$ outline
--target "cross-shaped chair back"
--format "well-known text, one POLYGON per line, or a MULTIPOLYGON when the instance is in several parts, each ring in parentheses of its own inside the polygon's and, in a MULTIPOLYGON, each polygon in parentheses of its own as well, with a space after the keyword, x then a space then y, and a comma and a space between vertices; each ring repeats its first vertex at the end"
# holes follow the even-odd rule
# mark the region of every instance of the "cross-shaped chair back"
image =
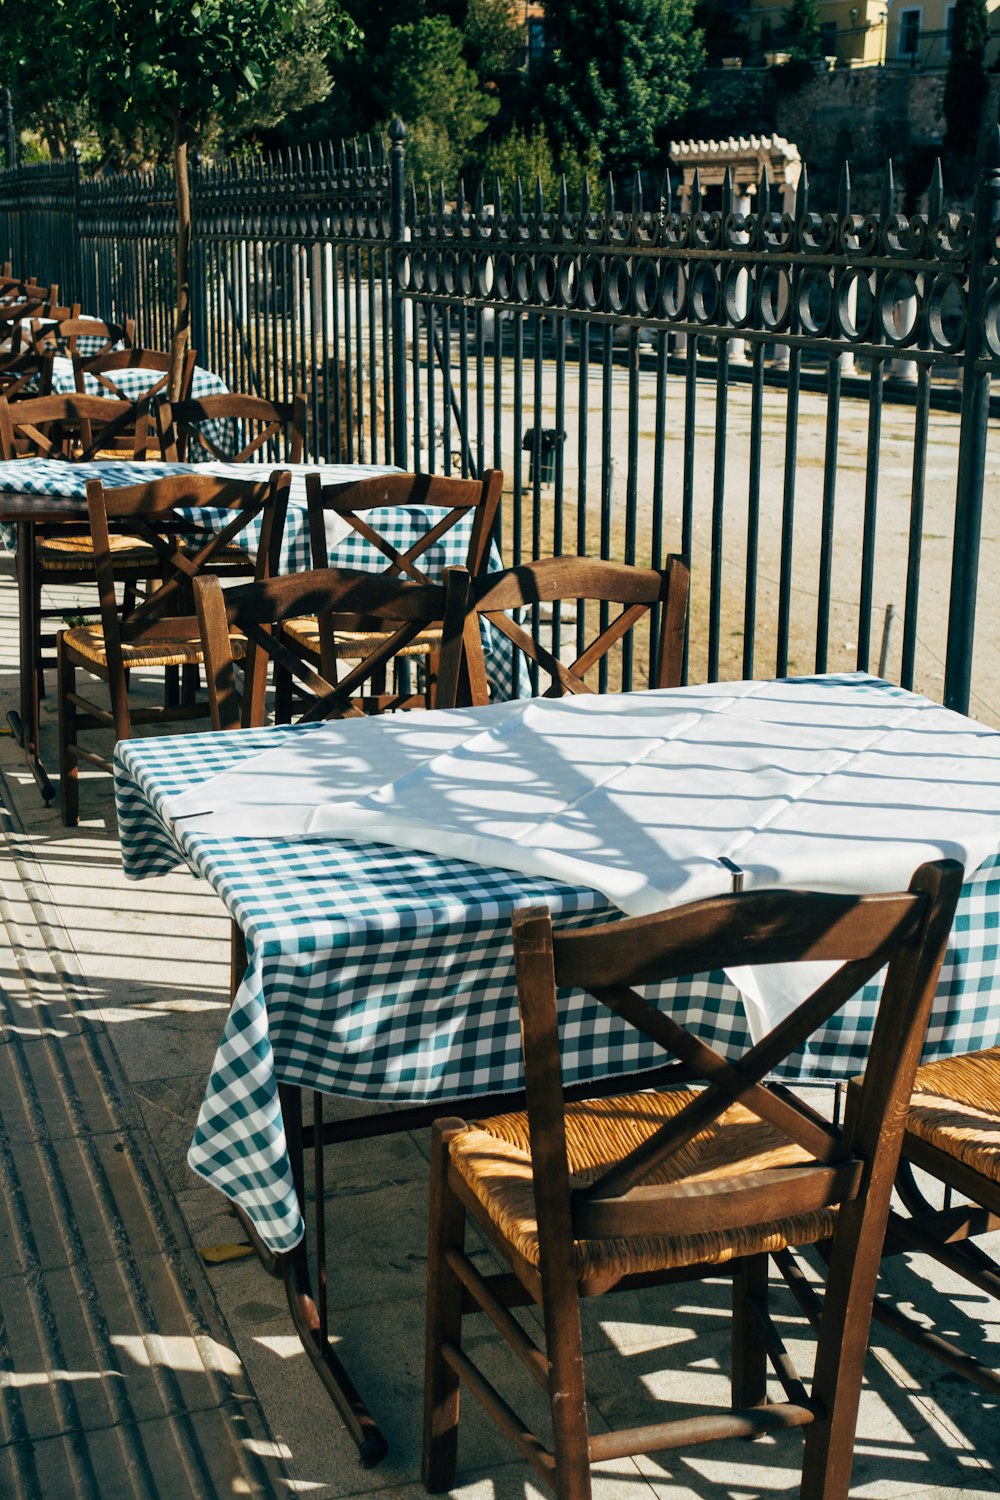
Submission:
POLYGON ((471 597, 474 608, 467 625, 466 642, 474 703, 489 701, 479 622, 484 617, 551 680, 541 691, 543 696, 561 696, 605 690, 608 684, 608 653, 620 642, 631 647, 636 626, 657 612, 654 640, 649 643, 650 657, 649 683, 656 687, 675 687, 681 683, 689 588, 689 570, 685 559, 671 555, 662 570, 588 558, 564 557, 544 559, 473 580, 471 597), (553 606, 550 626, 551 649, 542 643, 538 626, 529 630, 511 612, 539 606, 553 606), (600 625, 588 643, 584 631, 587 603, 600 606, 600 625), (559 615, 559 606, 570 602, 576 610, 575 629, 559 615), (574 652, 569 664, 564 661, 563 641, 574 652), (611 605, 621 606, 620 612, 610 619, 611 605))
POLYGON ((157 416, 161 450, 165 460, 182 461, 210 458, 231 462, 274 462, 301 463, 304 451, 306 416, 305 397, 298 393, 291 402, 275 402, 255 396, 222 393, 159 405, 157 416), (232 444, 223 448, 214 439, 212 430, 219 431, 219 424, 226 424, 226 430, 236 434, 232 444))
POLYGON ((67 353, 71 356, 79 351, 80 340, 85 341, 88 348, 97 352, 111 351, 117 346, 131 347, 134 343, 135 320, 130 318, 121 323, 108 322, 79 316, 78 309, 74 309, 74 316, 60 317, 53 312, 43 320, 35 320, 33 324, 33 346, 40 352, 50 348, 58 352, 67 353), (94 350, 99 339, 100 347, 94 350))
POLYGON ((380 681, 395 655, 435 623, 441 622, 439 707, 453 707, 460 691, 463 623, 467 606, 468 576, 464 569, 450 570, 444 583, 418 583, 355 570, 316 569, 222 590, 217 577, 199 577, 194 586, 214 726, 219 730, 262 723, 268 660, 280 667, 305 686, 313 700, 301 717, 303 721, 360 716, 386 708, 384 694, 363 692, 376 679, 380 681), (373 644, 355 667, 333 684, 287 648, 275 626, 300 615, 332 613, 350 622, 347 628, 370 635, 373 644), (234 630, 246 636, 249 644, 244 665, 244 691, 241 699, 236 686, 230 636, 234 630))
POLYGON ((479 480, 427 474, 388 474, 349 482, 324 485, 319 474, 308 474, 306 481, 310 532, 314 567, 328 567, 327 514, 334 513, 371 546, 373 562, 384 560, 384 571, 390 576, 399 576, 422 582, 432 581, 426 569, 426 555, 460 525, 469 525, 469 539, 462 562, 473 578, 485 567, 502 487, 502 471, 488 469, 479 480), (398 546, 392 532, 401 522, 391 512, 421 509, 440 510, 443 514, 415 537, 409 536, 398 546), (379 526, 372 526, 372 512, 390 512, 378 517, 379 526))
MULTIPOLYGON (((151 397, 162 397, 166 391, 171 357, 167 352, 134 347, 108 351, 95 356, 85 356, 77 352, 72 355, 75 389, 82 394, 90 392, 94 384, 98 387, 98 393, 117 399, 130 399, 131 393, 126 372, 136 369, 158 372, 161 378, 150 384, 145 393, 151 397)), ((182 363, 181 396, 185 399, 190 390, 196 363, 196 351, 187 350, 182 363)))
MULTIPOLYGON (((941 861, 918 868, 906 894, 830 895, 789 891, 752 891, 704 901, 652 916, 619 921, 581 932, 553 933, 549 911, 538 908, 515 913, 513 927, 534 1171, 570 1203, 573 1237, 578 1240, 659 1233, 684 1235, 727 1230, 858 1199, 877 1191, 878 1202, 865 1209, 884 1225, 906 1109, 964 873, 956 861, 941 861), (676 1060, 679 1083, 697 1079, 705 1084, 675 1116, 585 1184, 571 1184, 567 1175, 560 1074, 556 990, 583 989, 676 1060), (730 1060, 637 991, 638 987, 721 969, 803 962, 832 963, 835 972, 737 1061, 730 1060), (796 1053, 888 963, 858 1109, 842 1131, 827 1123, 787 1088, 765 1085, 766 1077, 796 1053), (685 1153, 732 1105, 740 1104, 802 1150, 800 1162, 692 1184, 680 1181, 685 1153)), ((882 1232, 872 1230, 876 1264, 882 1232)))
POLYGON ((27 455, 49 459, 91 461, 102 454, 113 453, 139 458, 145 458, 149 420, 149 399, 146 395, 133 401, 121 401, 72 393, 21 400, 12 405, 0 396, 0 457, 5 461, 27 455))
POLYGON ((41 355, 28 352, 0 354, 0 394, 9 401, 27 399, 51 394, 53 357, 51 352, 41 355))

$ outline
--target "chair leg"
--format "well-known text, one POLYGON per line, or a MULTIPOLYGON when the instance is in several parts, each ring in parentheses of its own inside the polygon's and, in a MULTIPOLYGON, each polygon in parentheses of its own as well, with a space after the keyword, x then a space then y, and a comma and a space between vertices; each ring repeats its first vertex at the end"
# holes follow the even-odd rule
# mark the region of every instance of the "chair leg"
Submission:
POLYGON ((542 1269, 546 1346, 551 1370, 549 1392, 554 1455, 556 1464, 556 1493, 559 1500, 591 1500, 592 1487, 579 1294, 574 1269, 566 1263, 554 1269, 542 1269))
POLYGON ((291 673, 275 662, 274 675, 275 703, 275 723, 280 724, 288 724, 292 722, 293 697, 293 690, 294 680, 291 673))
POLYGON ((62 640, 57 638, 57 687, 59 734, 59 752, 62 823, 70 827, 77 827, 79 814, 79 790, 76 717, 76 708, 70 697, 75 691, 75 667, 64 650, 62 640))
POLYGON ((448 1186, 449 1141, 464 1126, 453 1119, 434 1122, 431 1151, 430 1194, 422 1476, 425 1487, 431 1495, 447 1491, 455 1484, 460 1396, 459 1377, 442 1356, 442 1346, 447 1343, 460 1346, 463 1288, 444 1258, 449 1248, 463 1251, 465 1231, 465 1210, 448 1186))
POLYGON ((742 1262, 732 1279, 732 1408, 738 1410, 764 1404, 766 1400, 767 1356, 760 1330, 751 1312, 751 1300, 766 1309, 768 1292, 768 1259, 760 1254, 742 1262))

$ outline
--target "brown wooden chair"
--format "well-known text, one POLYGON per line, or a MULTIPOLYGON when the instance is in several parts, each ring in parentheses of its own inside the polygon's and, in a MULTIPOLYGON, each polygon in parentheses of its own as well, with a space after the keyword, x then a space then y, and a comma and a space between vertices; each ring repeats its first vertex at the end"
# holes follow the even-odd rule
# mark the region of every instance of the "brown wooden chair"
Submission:
MULTIPOLYGON (((164 397, 169 376, 170 353, 133 346, 88 357, 74 352, 72 359, 75 389, 80 394, 94 394, 116 400, 133 400, 128 381, 122 381, 122 373, 137 368, 159 373, 160 378, 152 382, 144 393, 151 412, 164 397)), ((158 431, 155 420, 151 415, 143 435, 143 457, 159 458, 161 453, 158 431)), ((181 373, 181 395, 184 400, 190 394, 196 363, 196 352, 189 350, 185 353, 181 373)), ((125 430, 118 437, 123 446, 130 446, 130 434, 125 430)), ((132 436, 131 447, 136 449, 137 441, 132 436)))
POLYGON ((130 737, 135 725, 208 717, 208 703, 190 701, 135 707, 130 697, 130 672, 140 668, 197 668, 202 661, 200 639, 163 644, 150 639, 150 627, 168 614, 192 614, 191 584, 260 520, 260 538, 256 548, 258 577, 265 578, 277 571, 290 477, 279 470, 266 479, 231 480, 205 476, 173 476, 109 491, 96 479, 87 484, 87 502, 100 606, 100 625, 81 625, 60 632, 57 639, 60 758, 63 821, 72 827, 78 820, 78 763, 80 758, 109 772, 112 766, 106 754, 80 746, 79 733, 90 729, 113 730, 116 740, 130 737), (122 619, 116 602, 117 560, 110 528, 123 525, 158 556, 158 584, 122 619), (75 681, 78 668, 107 682, 110 693, 110 711, 80 694, 75 681), (178 507, 216 512, 212 524, 175 516, 178 507))
MULTIPOLYGON (((385 576, 431 582, 422 562, 430 548, 463 523, 471 526, 464 567, 473 578, 485 567, 504 476, 500 470, 488 470, 477 480, 425 474, 391 474, 325 486, 319 474, 308 474, 306 481, 311 546, 314 568, 327 568, 330 558, 327 529, 327 515, 334 515, 370 547, 375 572, 379 564, 385 576), (390 535, 371 524, 373 512, 403 510, 413 508, 441 509, 441 517, 409 546, 398 547, 390 535)), ((378 636, 365 635, 331 616, 309 616, 285 622, 282 634, 293 651, 335 683, 341 660, 356 661, 378 642, 378 636)), ((426 658, 426 679, 432 683, 437 673, 435 657, 440 645, 440 632, 436 627, 421 634, 396 656, 426 658)), ((289 678, 281 671, 277 674, 279 719, 287 718, 290 710, 289 678)))
POLYGON ((135 320, 130 318, 118 323, 79 316, 79 309, 73 309, 73 316, 59 317, 51 310, 46 318, 34 320, 32 326, 33 344, 38 353, 49 349, 72 356, 79 352, 80 341, 84 339, 91 350, 96 340, 101 339, 101 352, 109 352, 119 346, 127 348, 133 346, 135 333, 135 320))
POLYGON ((350 717, 415 705, 409 696, 387 705, 383 694, 369 691, 373 680, 380 680, 395 656, 434 622, 441 622, 439 707, 455 706, 463 692, 462 641, 467 602, 468 576, 464 569, 450 570, 445 582, 420 584, 367 572, 323 568, 224 589, 215 575, 198 578, 193 585, 214 726, 219 730, 263 724, 267 662, 282 667, 309 691, 310 702, 301 715, 302 721, 350 717), (277 629, 286 619, 310 610, 335 613, 337 617, 356 621, 359 629, 377 636, 378 644, 339 682, 330 682, 289 651, 277 629), (234 667, 233 640, 246 638, 243 694, 238 692, 234 667))
POLYGON ((633 643, 636 628, 656 614, 655 639, 638 645, 651 656, 647 680, 656 688, 676 687, 681 684, 690 577, 686 559, 671 555, 662 570, 588 558, 566 557, 549 558, 474 579, 471 588, 473 611, 468 621, 466 643, 473 701, 482 704, 490 698, 479 622, 484 619, 538 667, 541 696, 558 696, 604 691, 622 679, 620 666, 614 676, 609 671, 609 653, 620 644, 633 643), (539 629, 527 629, 514 613, 541 606, 553 609, 547 627, 551 645, 542 644, 539 629), (599 620, 588 643, 585 636, 587 605, 599 620), (563 642, 573 657, 569 663, 564 662, 563 642), (620 613, 610 618, 611 605, 621 606, 620 613))
POLYGON ((469 1124, 455 1119, 436 1122, 432 1148, 423 1480, 433 1494, 449 1489, 455 1477, 460 1383, 479 1400, 561 1500, 588 1500, 592 1463, 731 1436, 746 1437, 790 1427, 807 1427, 801 1494, 811 1500, 847 1497, 869 1321, 905 1110, 963 877, 959 864, 943 860, 916 870, 907 893, 863 896, 761 891, 722 897, 661 914, 555 935, 545 908, 517 912, 513 925, 528 1110, 469 1124), (596 1434, 588 1430, 579 1298, 657 1282, 733 1276, 733 1409, 596 1434), (632 988, 733 965, 803 961, 835 961, 842 966, 791 1015, 735 1062, 727 1060, 632 988), (678 1088, 565 1104, 561 1079, 557 989, 583 989, 678 1060, 678 1088), (785 1088, 763 1084, 766 1077, 889 961, 862 1091, 841 1132, 785 1088), (829 1268, 823 1301, 804 1283, 799 1299, 820 1328, 811 1389, 797 1375, 767 1310, 767 1257, 774 1254, 794 1287, 799 1284, 788 1246, 828 1241, 829 1268), (463 1316, 484 1310, 549 1398, 551 1447, 518 1416, 462 1345, 463 1316), (507 1276, 487 1277, 463 1249, 468 1214, 511 1270, 507 1276), (545 1347, 539 1349, 508 1309, 524 1301, 538 1305, 544 1321, 545 1347), (769 1358, 786 1400, 770 1401, 765 1387, 769 1358))
POLYGON ((31 399, 51 395, 53 363, 53 356, 51 352, 41 355, 30 352, 0 354, 0 396, 10 401, 31 399))
MULTIPOLYGON (((883 1253, 886 1258, 905 1252, 920 1252, 966 1280, 978 1293, 1000 1300, 1000 1265, 975 1238, 1000 1230, 1000 1046, 955 1056, 921 1066, 916 1073, 903 1142, 896 1190, 909 1216, 892 1213, 883 1253), (930 1177, 941 1191, 942 1205, 932 1203, 930 1177)), ((921 1321, 884 1296, 875 1303, 875 1318, 992 1395, 1000 1395, 1000 1360, 989 1364, 937 1328, 927 1326, 926 1313, 916 1290, 906 1299, 914 1303, 921 1321)), ((967 1299, 967 1315, 974 1317, 976 1297, 967 1299)))
POLYGON ((149 398, 145 396, 135 400, 113 400, 98 396, 71 393, 42 396, 35 399, 19 401, 13 407, 0 396, 0 459, 5 461, 26 456, 61 460, 92 461, 102 456, 141 460, 146 454, 150 412, 149 398))
POLYGON ((170 403, 164 402, 156 409, 161 455, 168 461, 193 461, 213 459, 229 462, 270 462, 301 463, 304 451, 306 420, 305 396, 297 394, 291 402, 273 402, 263 398, 235 393, 212 395, 170 403), (234 451, 226 451, 213 440, 209 424, 232 423, 234 451))

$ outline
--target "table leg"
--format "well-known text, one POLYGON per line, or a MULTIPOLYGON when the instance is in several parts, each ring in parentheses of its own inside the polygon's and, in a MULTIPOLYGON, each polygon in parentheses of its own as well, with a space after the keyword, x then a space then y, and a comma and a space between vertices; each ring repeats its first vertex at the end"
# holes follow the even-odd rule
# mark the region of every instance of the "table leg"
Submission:
POLYGON ((16 573, 18 585, 20 708, 9 712, 8 719, 13 733, 24 753, 25 759, 46 804, 54 798, 54 790, 39 754, 39 688, 36 668, 40 625, 34 606, 34 554, 35 544, 34 523, 22 519, 18 524, 18 546, 16 562, 16 573))

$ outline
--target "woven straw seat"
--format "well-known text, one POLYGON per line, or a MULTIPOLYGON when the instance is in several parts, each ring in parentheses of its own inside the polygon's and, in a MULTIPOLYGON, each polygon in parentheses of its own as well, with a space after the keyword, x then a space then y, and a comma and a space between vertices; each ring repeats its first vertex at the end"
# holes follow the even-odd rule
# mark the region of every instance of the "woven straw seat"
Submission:
MULTIPOLYGON (((94 549, 90 533, 83 535, 70 535, 39 538, 36 543, 36 557, 43 562, 47 570, 75 571, 92 563, 94 549)), ((158 555, 153 547, 136 536, 123 534, 110 536, 110 548, 116 566, 141 565, 155 565, 158 561, 158 555)))
MULTIPOLYGON (((337 659, 358 659, 386 639, 385 632, 334 631, 333 653, 337 659)), ((283 632, 291 644, 311 658, 318 659, 321 650, 318 619, 314 616, 285 621, 283 625, 283 632)), ((442 634, 441 629, 430 629, 422 633, 413 641, 393 654, 399 657, 422 656, 440 649, 442 634)))
MULTIPOLYGON (((826 1210, 722 1233, 580 1241, 574 1243, 576 1270, 580 1279, 642 1273, 707 1262, 722 1263, 741 1255, 772 1253, 794 1244, 813 1243, 831 1236, 835 1222, 834 1211, 826 1210)), ((451 1160, 501 1232, 532 1265, 540 1264, 526 1112, 520 1112, 485 1120, 450 1143, 451 1160)), ((572 1188, 585 1187, 629 1153, 696 1096, 692 1092, 679 1090, 666 1093, 646 1093, 566 1105, 567 1153, 572 1188)), ((693 1181, 715 1184, 749 1171, 792 1166, 808 1161, 808 1154, 739 1104, 733 1106, 693 1144, 681 1149, 671 1164, 651 1173, 642 1182, 693 1181)))
POLYGON ((993 1182, 1000 1183, 1000 1046, 979 1052, 947 1058, 918 1069, 907 1124, 910 1133, 945 1154, 961 1162, 993 1182))
MULTIPOLYGON (((134 644, 123 641, 121 645, 122 660, 125 668, 199 665, 204 661, 200 636, 196 635, 187 641, 153 641, 134 644)), ((103 627, 99 625, 83 625, 68 630, 62 635, 63 648, 85 665, 107 666, 107 654, 103 627)), ((246 640, 233 636, 231 644, 234 657, 241 658, 245 652, 246 640)))

